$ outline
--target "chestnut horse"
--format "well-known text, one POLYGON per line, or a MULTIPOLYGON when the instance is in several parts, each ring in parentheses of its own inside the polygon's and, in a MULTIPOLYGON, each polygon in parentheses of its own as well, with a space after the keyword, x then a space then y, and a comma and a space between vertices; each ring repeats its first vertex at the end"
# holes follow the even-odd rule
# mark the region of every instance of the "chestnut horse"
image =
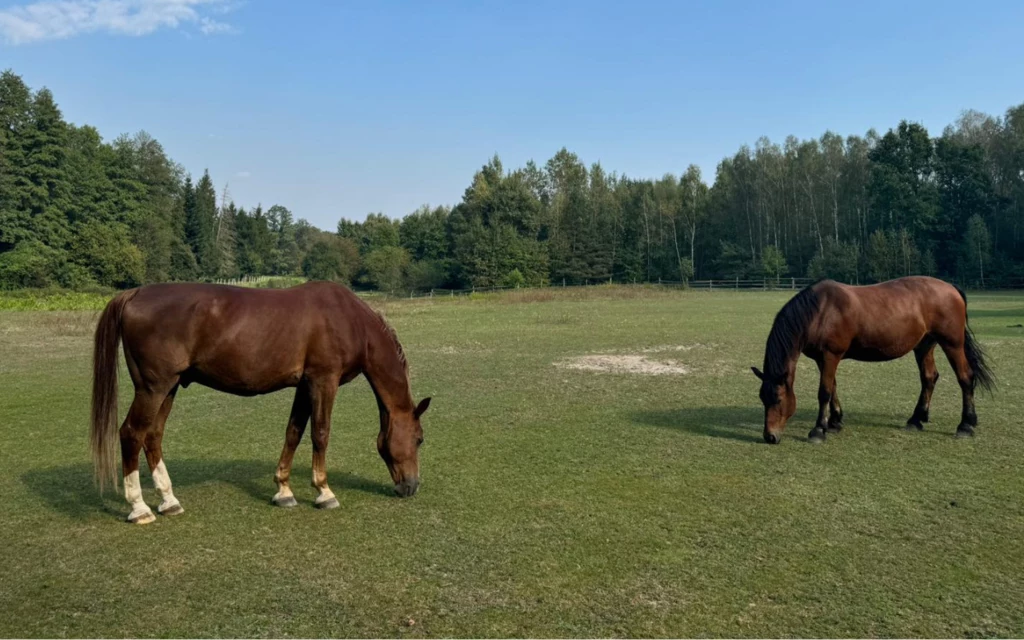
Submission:
POLYGON ((320 492, 314 503, 319 508, 337 508, 338 502, 328 485, 325 464, 334 401, 338 387, 364 373, 376 397, 381 419, 377 445, 400 497, 413 496, 419 485, 418 449, 424 439, 420 419, 431 399, 415 404, 411 395, 406 360, 396 336, 384 319, 349 290, 333 283, 316 282, 281 290, 262 290, 205 284, 155 284, 119 293, 101 314, 95 336, 91 432, 91 448, 101 492, 106 482, 116 483, 115 447, 120 440, 125 496, 131 507, 129 522, 145 524, 156 518, 143 500, 139 477, 139 453, 144 450, 161 502, 157 511, 168 516, 184 512, 174 495, 161 450, 164 427, 178 389, 194 382, 236 395, 249 396, 297 387, 275 478, 278 490, 272 501, 283 508, 297 505, 289 483, 293 456, 308 422, 312 418, 312 484, 320 492), (117 430, 118 344, 123 343, 125 359, 136 392, 123 424, 117 430))
POLYGON ((938 376, 933 355, 936 344, 944 351, 956 375, 962 391, 962 418, 957 430, 957 437, 972 436, 977 422, 974 404, 974 389, 978 383, 990 390, 994 380, 982 351, 967 324, 966 294, 955 286, 934 278, 914 276, 868 286, 854 286, 823 280, 803 289, 778 312, 768 338, 764 359, 764 372, 752 367, 754 373, 762 381, 760 396, 765 409, 763 438, 770 444, 778 443, 786 423, 797 409, 793 386, 797 360, 801 353, 815 361, 820 371, 818 420, 807 438, 812 442, 823 442, 828 431, 838 432, 842 427, 843 412, 836 391, 836 370, 841 360, 886 361, 902 357, 913 349, 920 370, 921 392, 913 414, 906 427, 921 430, 929 418, 929 404, 938 376))

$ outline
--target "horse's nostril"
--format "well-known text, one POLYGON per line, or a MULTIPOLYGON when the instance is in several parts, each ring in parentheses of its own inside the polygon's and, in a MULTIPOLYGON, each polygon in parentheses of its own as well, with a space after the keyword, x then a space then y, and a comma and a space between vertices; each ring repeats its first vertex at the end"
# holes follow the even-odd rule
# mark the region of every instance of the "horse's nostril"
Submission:
POLYGON ((764 434, 764 440, 769 444, 778 444, 780 439, 777 435, 767 431, 764 434))

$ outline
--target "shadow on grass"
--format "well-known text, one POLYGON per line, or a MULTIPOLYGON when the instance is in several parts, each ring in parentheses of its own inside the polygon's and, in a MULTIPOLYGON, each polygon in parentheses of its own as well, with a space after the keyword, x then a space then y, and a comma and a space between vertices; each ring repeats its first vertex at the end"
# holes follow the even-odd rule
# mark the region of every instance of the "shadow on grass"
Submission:
POLYGON ((700 407, 669 410, 649 410, 633 412, 629 415, 633 421, 643 425, 674 429, 711 437, 729 439, 743 442, 758 443, 763 442, 762 435, 763 410, 756 407, 700 407))
MULTIPOLYGON (((70 465, 29 471, 20 477, 27 488, 40 497, 54 510, 74 518, 83 518, 95 513, 120 514, 124 511, 123 498, 110 491, 101 497, 94 484, 92 466, 83 462, 70 465)), ((169 459, 167 462, 175 489, 219 482, 239 487, 254 500, 268 504, 276 491, 273 476, 276 465, 271 461, 251 460, 169 459)), ((394 496, 391 486, 342 471, 329 471, 329 481, 336 494, 340 490, 352 490, 389 497, 394 496)), ((144 479, 144 487, 152 487, 151 481, 144 479)))
MULTIPOLYGON (((763 443, 763 409, 757 406, 733 407, 703 407, 668 410, 649 410, 630 413, 630 417, 634 422, 648 426, 674 429, 699 435, 751 443, 763 443)), ((895 415, 872 412, 859 412, 852 414, 846 410, 845 429, 871 428, 903 429, 906 421, 895 415)), ((805 409, 797 411, 786 427, 786 437, 806 440, 806 434, 812 427, 816 418, 816 410, 805 409)))

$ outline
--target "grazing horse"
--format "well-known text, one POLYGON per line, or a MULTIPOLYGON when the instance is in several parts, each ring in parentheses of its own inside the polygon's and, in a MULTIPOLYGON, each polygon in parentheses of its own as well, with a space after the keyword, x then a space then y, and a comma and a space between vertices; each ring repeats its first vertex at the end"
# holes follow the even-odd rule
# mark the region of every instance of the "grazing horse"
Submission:
POLYGON ((765 408, 763 438, 770 444, 777 444, 787 421, 795 412, 796 404, 793 385, 797 361, 801 353, 815 361, 820 371, 818 420, 807 438, 812 442, 824 442, 827 431, 840 431, 842 424, 843 412, 836 393, 836 370, 841 360, 886 361, 898 358, 913 350, 920 370, 921 392, 913 414, 906 427, 921 430, 928 420, 931 396, 938 377, 933 354, 936 344, 944 351, 956 375, 962 391, 962 418, 957 430, 957 437, 972 436, 977 422, 974 404, 974 389, 978 383, 990 390, 994 380, 982 351, 967 324, 966 296, 962 290, 938 279, 914 276, 868 286, 852 286, 828 280, 820 281, 802 290, 778 312, 767 341, 763 372, 752 366, 753 372, 761 381, 760 397, 765 408))
POLYGON ((289 485, 292 459, 308 422, 312 418, 312 484, 320 492, 314 503, 319 508, 335 508, 339 503, 328 486, 325 464, 334 400, 339 387, 364 373, 376 397, 381 421, 376 445, 401 497, 413 496, 419 485, 418 447, 424 442, 420 418, 429 406, 430 397, 416 405, 411 397, 406 359, 396 335, 383 318, 345 287, 327 282, 313 282, 287 289, 262 290, 205 284, 155 284, 119 293, 101 314, 95 335, 91 430, 91 447, 100 491, 108 481, 117 486, 115 448, 120 441, 125 496, 132 509, 127 521, 144 525, 156 518, 143 500, 139 477, 139 453, 144 450, 161 502, 157 511, 168 516, 184 512, 174 494, 161 449, 165 423, 179 387, 194 382, 235 395, 250 396, 297 387, 275 478, 278 490, 272 502, 285 508, 298 504, 289 485), (118 344, 123 344, 125 359, 136 392, 124 423, 117 430, 118 344))

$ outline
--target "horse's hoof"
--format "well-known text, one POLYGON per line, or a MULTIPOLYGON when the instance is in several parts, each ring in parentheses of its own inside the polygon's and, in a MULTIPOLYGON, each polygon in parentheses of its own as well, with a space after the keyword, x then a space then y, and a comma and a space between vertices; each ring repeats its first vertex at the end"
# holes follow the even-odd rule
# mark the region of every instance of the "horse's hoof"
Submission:
POLYGON ((912 419, 907 422, 904 428, 905 430, 910 431, 923 431, 924 427, 921 421, 912 419))
POLYGON ((843 429, 843 425, 840 423, 835 424, 828 424, 826 431, 829 433, 839 433, 843 429))
POLYGON ((132 524, 143 525, 151 523, 155 521, 157 517, 150 511, 139 514, 132 514, 128 516, 127 521, 132 524))
POLYGON ((284 497, 280 498, 275 497, 272 501, 274 505, 287 508, 296 507, 298 503, 294 496, 289 495, 284 497))
POLYGON ((958 427, 955 438, 970 438, 974 436, 974 429, 969 427, 958 427))
POLYGON ((315 503, 315 507, 319 509, 325 509, 323 510, 338 508, 340 504, 335 496, 323 501, 315 503))
POLYGON ((160 515, 166 516, 170 516, 179 515, 185 512, 180 503, 176 503, 166 508, 162 507, 158 508, 160 515))
POLYGON ((826 438, 826 431, 820 428, 815 428, 809 433, 808 438, 808 442, 812 444, 821 444, 825 442, 826 438))

